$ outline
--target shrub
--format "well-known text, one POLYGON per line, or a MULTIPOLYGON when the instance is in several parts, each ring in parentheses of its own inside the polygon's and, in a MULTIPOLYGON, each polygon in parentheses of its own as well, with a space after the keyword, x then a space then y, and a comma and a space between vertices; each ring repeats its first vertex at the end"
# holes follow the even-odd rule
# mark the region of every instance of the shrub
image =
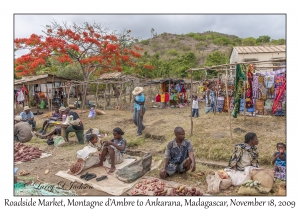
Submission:
POLYGON ((172 49, 167 52, 169 55, 177 56, 178 54, 178 52, 174 49, 172 49))
POLYGON ((149 40, 143 40, 142 39, 141 44, 146 45, 150 44, 149 43, 149 40))

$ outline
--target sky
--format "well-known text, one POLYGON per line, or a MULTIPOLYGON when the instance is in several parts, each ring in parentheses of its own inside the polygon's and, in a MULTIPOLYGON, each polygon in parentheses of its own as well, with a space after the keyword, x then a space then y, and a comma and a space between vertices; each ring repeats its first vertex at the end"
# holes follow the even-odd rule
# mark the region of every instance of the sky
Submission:
MULTIPOLYGON (((69 26, 74 22, 79 25, 85 22, 92 23, 99 23, 105 28, 112 31, 116 30, 118 32, 129 29, 132 31, 131 35, 140 39, 147 39, 151 37, 151 29, 153 28, 155 33, 160 34, 165 32, 175 34, 186 34, 191 32, 200 33, 207 31, 213 31, 237 36, 241 38, 253 37, 256 38, 263 35, 267 35, 271 37, 271 39, 286 39, 286 15, 282 13, 274 14, 255 15, 255 14, 248 15, 244 14, 209 14, 154 14, 150 15, 140 14, 112 14, 107 15, 101 14, 77 14, 73 15, 65 14, 60 15, 54 14, 14 14, 14 38, 27 38, 32 34, 44 35, 42 31, 46 25, 51 25, 51 22, 55 21, 61 24, 66 21, 69 26)), ((24 52, 16 52, 16 57, 17 57, 24 52)))

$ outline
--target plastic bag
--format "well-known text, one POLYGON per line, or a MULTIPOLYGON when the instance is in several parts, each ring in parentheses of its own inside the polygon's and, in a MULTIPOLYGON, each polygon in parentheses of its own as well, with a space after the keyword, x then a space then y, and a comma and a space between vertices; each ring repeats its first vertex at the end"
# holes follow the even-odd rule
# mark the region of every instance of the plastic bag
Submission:
POLYGON ((206 177, 207 185, 208 183, 208 188, 207 192, 210 193, 218 193, 220 188, 219 188, 221 180, 222 180, 218 174, 213 171, 211 171, 206 177))
POLYGON ((54 146, 60 146, 65 143, 65 141, 63 137, 61 136, 55 136, 54 138, 53 136, 54 146))

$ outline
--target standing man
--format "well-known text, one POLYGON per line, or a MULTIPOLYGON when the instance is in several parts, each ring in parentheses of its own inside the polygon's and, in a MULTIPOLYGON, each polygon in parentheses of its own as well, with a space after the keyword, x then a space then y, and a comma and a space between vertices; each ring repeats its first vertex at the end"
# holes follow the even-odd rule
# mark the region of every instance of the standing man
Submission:
POLYGON ((14 119, 14 140, 22 142, 22 143, 27 142, 31 140, 33 136, 31 130, 31 126, 26 122, 22 122, 22 117, 20 116, 16 116, 14 119))
POLYGON ((141 93, 145 90, 141 87, 136 87, 132 92, 132 93, 135 97, 134 98, 134 109, 133 120, 138 129, 136 136, 138 136, 142 135, 142 130, 146 129, 144 128, 146 127, 142 124, 144 115, 146 110, 145 105, 145 97, 143 93, 141 93))
POLYGON ((22 121, 25 122, 29 123, 32 127, 33 132, 34 131, 36 127, 36 121, 34 120, 34 116, 32 112, 31 112, 29 107, 27 106, 25 106, 23 112, 20 113, 21 118, 22 116, 22 121))
POLYGON ((163 167, 160 172, 160 178, 164 179, 168 176, 170 176, 176 173, 177 172, 182 174, 182 179, 187 179, 186 172, 191 169, 192 172, 194 172, 196 168, 194 154, 191 142, 189 140, 185 139, 185 132, 183 128, 181 127, 177 127, 174 129, 175 139, 171 141, 167 144, 167 146, 165 152, 164 164, 163 167))
MULTIPOLYGON (((68 136, 70 132, 75 132, 77 139, 80 144, 84 144, 83 136, 84 132, 84 128, 81 119, 78 125, 71 125, 67 127, 66 132, 66 140, 68 143, 68 136)), ((66 108, 62 108, 62 112, 66 114, 68 116, 73 116, 73 120, 75 120, 79 119, 79 115, 75 112, 70 111, 70 108, 68 107, 66 108)))

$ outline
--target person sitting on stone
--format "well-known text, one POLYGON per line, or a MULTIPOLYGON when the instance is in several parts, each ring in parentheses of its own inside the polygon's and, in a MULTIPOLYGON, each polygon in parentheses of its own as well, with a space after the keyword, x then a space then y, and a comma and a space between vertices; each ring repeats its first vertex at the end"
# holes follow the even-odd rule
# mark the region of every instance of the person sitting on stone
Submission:
POLYGON ((175 139, 171 141, 167 144, 167 146, 165 151, 165 155, 163 167, 160 172, 160 178, 164 179, 168 176, 170 176, 176 173, 177 172, 182 174, 183 178, 183 179, 187 179, 186 174, 187 171, 191 169, 192 172, 194 172, 196 168, 194 154, 191 142, 189 140, 185 139, 185 132, 183 128, 181 127, 177 127, 174 129, 175 139))
POLYGON ((21 118, 22 116, 22 121, 25 122, 29 123, 32 126, 32 130, 35 130, 36 126, 36 121, 34 119, 34 114, 31 112, 29 107, 27 106, 25 106, 23 112, 20 113, 21 118))
POLYGON ((118 164, 123 162, 124 158, 123 154, 126 152, 126 140, 121 136, 125 134, 124 133, 119 127, 115 127, 117 128, 113 129, 113 134, 114 138, 109 141, 100 141, 103 146, 101 154, 99 166, 103 166, 103 162, 104 160, 105 162, 106 158, 111 165, 111 169, 110 167, 109 173, 113 173, 116 169, 115 164, 118 164))
POLYGON ((43 134, 41 135, 45 135, 46 133, 47 128, 48 128, 50 120, 51 121, 56 121, 60 119, 61 119, 62 115, 61 114, 61 110, 66 109, 63 107, 59 108, 61 109, 56 108, 54 113, 53 113, 52 117, 49 118, 44 121, 42 129, 38 132, 43 134))
POLYGON ((23 122, 21 116, 16 116, 14 119, 14 140, 22 142, 22 143, 27 142, 31 140, 33 136, 31 131, 31 127, 27 122, 23 122))

